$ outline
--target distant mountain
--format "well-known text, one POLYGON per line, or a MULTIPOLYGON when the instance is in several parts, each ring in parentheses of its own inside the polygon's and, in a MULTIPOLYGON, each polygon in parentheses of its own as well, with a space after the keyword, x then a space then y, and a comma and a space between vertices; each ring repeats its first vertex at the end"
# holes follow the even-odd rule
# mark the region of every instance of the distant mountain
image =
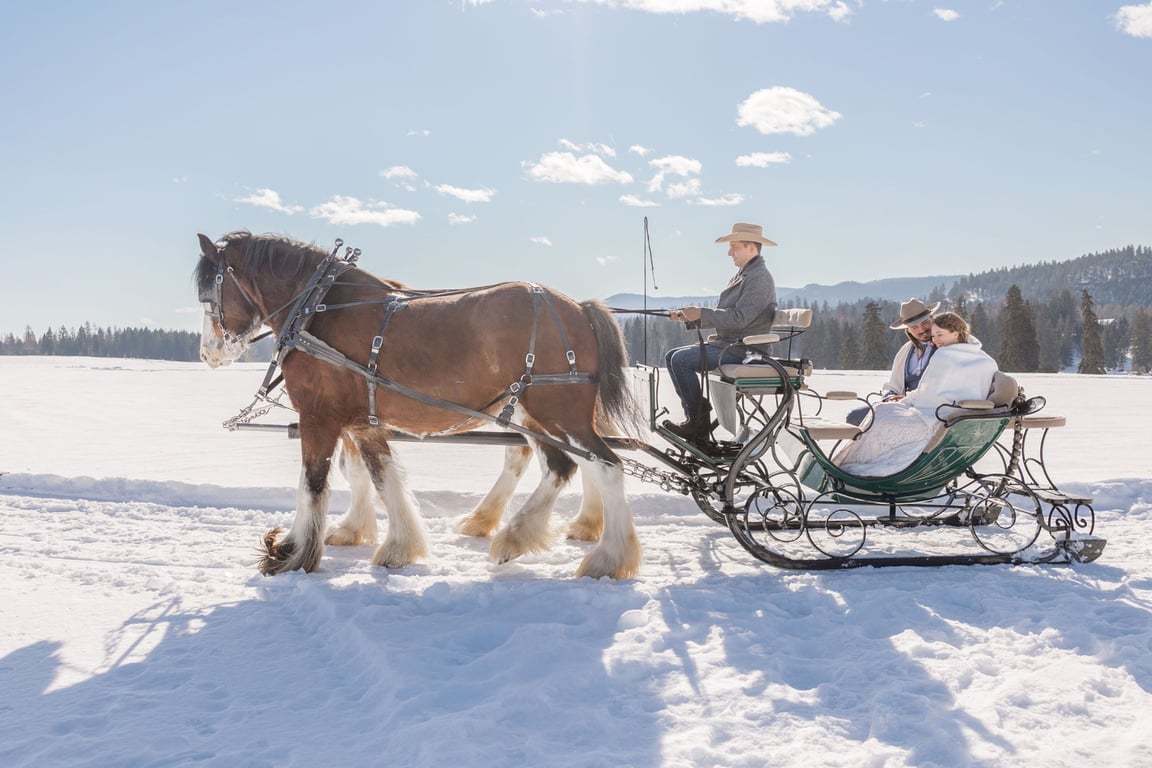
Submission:
MULTIPOLYGON (((882 279, 865 283, 846 281, 830 286, 810 284, 800 288, 777 287, 777 298, 781 305, 817 304, 825 302, 833 306, 842 303, 853 303, 864 298, 895 301, 902 301, 912 297, 925 299, 934 291, 945 293, 965 276, 952 275, 946 276, 912 277, 882 279)), ((649 297, 646 302, 649 309, 673 308, 692 305, 709 306, 716 304, 717 296, 649 297)), ((609 306, 624 309, 639 309, 644 307, 643 295, 629 293, 613 294, 603 301, 609 306)))
POLYGON ((817 284, 810 284, 798 289, 778 287, 777 291, 779 303, 804 304, 810 305, 825 302, 834 306, 840 303, 853 303, 862 299, 901 301, 914 297, 925 299, 936 290, 946 293, 963 275, 946 275, 940 276, 890 278, 866 282, 847 281, 828 286, 817 284))
POLYGON ((1078 306, 1080 289, 1087 290, 1091 295, 1098 311, 1107 306, 1110 311, 1123 313, 1134 307, 1147 307, 1152 301, 1152 246, 1128 246, 1087 255, 1061 262, 1042 262, 1038 264, 1006 267, 964 277, 949 291, 949 295, 963 293, 969 301, 999 302, 1011 284, 1016 284, 1026 300, 1048 300, 1052 295, 1070 289, 1078 306))
MULTIPOLYGON (((900 302, 914 296, 923 300, 948 297, 954 300, 963 293, 966 303, 983 302, 996 307, 1014 283, 1028 301, 1046 301, 1059 292, 1070 290, 1078 306, 1080 289, 1089 290, 1098 309, 1107 308, 1109 312, 1125 314, 1135 307, 1146 307, 1152 304, 1152 246, 1127 246, 1059 262, 1047 262, 994 269, 975 274, 893 278, 864 282, 845 281, 834 285, 809 284, 801 288, 776 287, 780 305, 852 305, 864 300, 900 302)), ((646 305, 651 309, 668 308, 692 305, 710 306, 716 304, 717 296, 649 297, 646 305)), ((637 309, 645 305, 642 295, 623 293, 608 297, 604 303, 617 308, 637 309)))

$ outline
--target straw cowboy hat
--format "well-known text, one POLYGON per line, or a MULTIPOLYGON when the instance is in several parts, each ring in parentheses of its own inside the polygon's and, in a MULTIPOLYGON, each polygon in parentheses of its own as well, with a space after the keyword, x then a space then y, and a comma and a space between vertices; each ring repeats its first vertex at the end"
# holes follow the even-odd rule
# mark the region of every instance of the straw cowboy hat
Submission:
POLYGON ((756 242, 768 246, 776 246, 776 243, 764 237, 761 225, 756 225, 745 223, 737 223, 733 225, 732 233, 717 238, 715 242, 717 243, 733 241, 750 242, 756 242))
POLYGON ((931 305, 927 306, 917 299, 913 298, 906 301, 901 304, 899 320, 889 326, 894 330, 911 327, 919 324, 930 317, 939 307, 941 302, 936 302, 931 305))

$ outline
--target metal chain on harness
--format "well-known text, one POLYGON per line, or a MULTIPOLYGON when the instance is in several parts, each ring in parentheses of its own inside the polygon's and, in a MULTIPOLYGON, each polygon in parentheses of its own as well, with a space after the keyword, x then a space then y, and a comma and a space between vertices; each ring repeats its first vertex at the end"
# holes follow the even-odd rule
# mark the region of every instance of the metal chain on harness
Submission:
POLYGON ((675 491, 683 495, 689 495, 694 486, 687 478, 654 468, 636 460, 622 455, 618 455, 624 474, 636 478, 645 483, 656 485, 662 490, 669 492, 675 491))
POLYGON ((269 413, 277 407, 295 412, 295 408, 279 402, 284 393, 283 389, 274 397, 269 397, 266 391, 262 389, 248 406, 242 408, 238 414, 224 421, 222 425, 230 431, 237 431, 241 425, 249 423, 269 413), (258 408, 257 404, 263 402, 267 404, 258 408))

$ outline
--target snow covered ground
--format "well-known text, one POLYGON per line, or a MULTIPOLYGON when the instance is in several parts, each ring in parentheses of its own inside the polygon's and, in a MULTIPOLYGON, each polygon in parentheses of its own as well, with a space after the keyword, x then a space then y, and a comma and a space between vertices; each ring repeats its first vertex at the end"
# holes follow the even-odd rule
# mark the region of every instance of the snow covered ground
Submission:
MULTIPOLYGON (((251 400, 265 366, 240 364, 214 372, 198 364, 101 359, 0 357, 0 749, 1 766, 871 766, 1152 766, 1152 540, 1144 527, 1152 516, 1151 379, 1025 374, 1021 383, 1069 421, 1049 439, 1049 461, 1060 486, 1096 497, 1097 532, 1109 541, 1100 561, 1072 566, 902 568, 831 573, 782 572, 757 562, 689 499, 629 480, 629 493, 645 555, 640 577, 622 582, 571 578, 588 545, 558 538, 552 551, 498 567, 487 560, 487 542, 456 535, 451 524, 479 500, 502 464, 495 447, 397 445, 431 533, 430 560, 392 572, 369 566, 371 547, 329 548, 319 573, 260 577, 254 567, 257 541, 267 529, 290 522, 298 473, 298 443, 279 434, 228 433, 219 424, 251 400)), ((816 373, 814 388, 869 390, 879 384, 879 373, 816 373)), ((559 503, 556 529, 580 506, 575 484, 559 503)), ((348 497, 337 477, 332 512, 341 513, 348 497)))

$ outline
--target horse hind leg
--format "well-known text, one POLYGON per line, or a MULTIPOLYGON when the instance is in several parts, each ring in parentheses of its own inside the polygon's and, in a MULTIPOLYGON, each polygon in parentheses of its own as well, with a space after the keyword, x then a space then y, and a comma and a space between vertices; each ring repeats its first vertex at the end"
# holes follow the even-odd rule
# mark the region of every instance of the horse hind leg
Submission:
POLYGON ((351 546, 377 543, 377 527, 375 503, 377 493, 366 463, 355 440, 350 435, 346 434, 341 437, 341 450, 338 464, 342 473, 349 483, 351 495, 351 504, 346 514, 337 526, 329 528, 325 541, 327 545, 342 546, 351 546))
POLYGON ((608 463, 602 459, 596 461, 580 459, 580 471, 589 477, 598 488, 603 502, 603 532, 597 545, 584 559, 577 572, 577 576, 588 576, 594 578, 608 577, 616 579, 631 578, 638 573, 642 558, 642 553, 624 490, 624 475, 622 467, 617 463, 608 463))
POLYGON ((525 554, 547 550, 551 544, 549 521, 555 501, 560 491, 576 470, 576 466, 563 450, 549 446, 538 444, 537 449, 541 464, 542 474, 540 482, 523 506, 512 515, 505 526, 494 536, 490 549, 490 558, 496 562, 504 563, 525 554))
POLYGON ((593 542, 598 541, 602 534, 604 526, 604 506, 602 498, 593 476, 586 471, 581 471, 582 489, 581 507, 577 515, 569 525, 567 539, 593 542))
POLYGON ((457 530, 464 535, 488 537, 498 528, 502 517, 518 482, 527 468, 533 450, 527 445, 506 447, 504 454, 504 465, 495 483, 478 505, 457 523, 457 530))

